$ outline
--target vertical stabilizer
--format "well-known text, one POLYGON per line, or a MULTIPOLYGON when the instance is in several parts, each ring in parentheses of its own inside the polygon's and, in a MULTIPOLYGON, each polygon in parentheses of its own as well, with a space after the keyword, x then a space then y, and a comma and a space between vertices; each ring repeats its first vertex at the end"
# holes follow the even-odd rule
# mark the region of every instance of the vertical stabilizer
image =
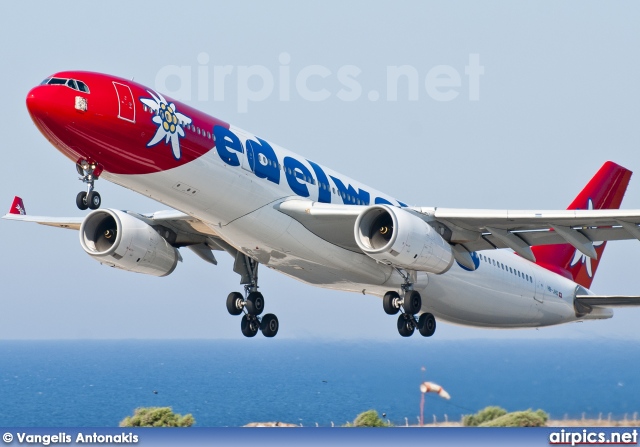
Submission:
POLYGON ((23 201, 20 197, 16 196, 15 195, 13 202, 9 211, 9 214, 27 215, 26 214, 26 212, 23 201))
MULTIPOLYGON (((597 260, 589 258, 569 244, 561 244, 532 247, 538 265, 570 279, 586 288, 590 288, 607 242, 594 241, 594 246, 598 256, 597 260)), ((604 164, 572 202, 567 209, 618 209, 620 205, 632 174, 630 170, 609 161, 604 164)))

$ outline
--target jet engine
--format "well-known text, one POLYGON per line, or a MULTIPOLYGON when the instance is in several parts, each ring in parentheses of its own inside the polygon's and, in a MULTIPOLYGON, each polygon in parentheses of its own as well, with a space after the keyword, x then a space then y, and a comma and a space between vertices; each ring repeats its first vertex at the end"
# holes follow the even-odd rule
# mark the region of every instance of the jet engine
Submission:
POLYGON ((451 247, 430 225, 419 217, 403 209, 385 205, 375 205, 367 208, 359 215, 355 223, 355 239, 360 249, 370 257, 382 263, 396 267, 439 274, 446 272, 452 264, 454 259, 451 247))
POLYGON ((180 257, 177 249, 173 247, 148 224, 139 219, 121 211, 109 209, 99 209, 88 214, 81 225, 79 235, 82 248, 93 258, 103 264, 129 271, 157 276, 166 276, 173 272, 180 257))

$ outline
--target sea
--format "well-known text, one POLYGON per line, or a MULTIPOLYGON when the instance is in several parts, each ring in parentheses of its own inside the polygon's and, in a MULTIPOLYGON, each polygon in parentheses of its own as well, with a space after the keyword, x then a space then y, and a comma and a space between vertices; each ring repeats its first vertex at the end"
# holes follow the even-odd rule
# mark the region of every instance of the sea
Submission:
POLYGON ((179 414, 192 413, 198 427, 241 426, 253 422, 276 421, 311 427, 339 426, 353 420, 357 414, 372 408, 395 425, 416 424, 420 413, 420 384, 426 380, 441 385, 451 396, 450 401, 430 393, 424 397, 424 422, 460 421, 461 417, 493 404, 511 411, 542 408, 554 419, 574 418, 634 419, 640 411, 640 343, 628 340, 528 340, 445 340, 429 339, 384 341, 265 339, 237 340, 0 341, 0 427, 115 427, 137 407, 169 406, 179 414))

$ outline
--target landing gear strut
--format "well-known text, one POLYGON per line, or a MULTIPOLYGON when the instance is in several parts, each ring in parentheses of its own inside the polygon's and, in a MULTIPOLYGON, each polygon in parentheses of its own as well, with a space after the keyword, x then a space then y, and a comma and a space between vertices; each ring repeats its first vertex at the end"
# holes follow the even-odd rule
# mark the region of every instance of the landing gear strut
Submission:
POLYGON ((80 180, 87 184, 87 188, 86 192, 82 191, 77 194, 76 199, 76 204, 79 209, 84 210, 88 208, 94 210, 99 208, 101 204, 101 195, 96 191, 94 191, 94 183, 99 177, 101 170, 95 163, 90 163, 85 160, 80 160, 76 165, 77 172, 81 175, 80 180))
POLYGON ((430 337, 435 333, 436 327, 435 317, 430 313, 423 313, 417 320, 415 315, 420 312, 422 305, 421 295, 417 291, 413 290, 413 285, 410 275, 399 269, 396 270, 404 277, 404 282, 401 287, 403 294, 402 299, 397 291, 390 291, 385 294, 383 298, 383 308, 385 312, 390 315, 394 315, 401 311, 397 321, 397 328, 400 335, 404 337, 412 336, 416 328, 424 337, 430 337))
POLYGON ((236 261, 233 269, 242 276, 241 284, 244 284, 244 294, 237 292, 230 293, 227 298, 226 305, 228 312, 232 315, 237 315, 244 314, 241 320, 241 330, 244 336, 249 337, 254 337, 257 333, 259 329, 265 337, 273 337, 277 334, 279 327, 279 323, 277 317, 273 314, 266 314, 261 317, 260 316, 264 310, 265 302, 263 295, 258 290, 258 263, 250 257, 238 252, 236 256, 236 261))

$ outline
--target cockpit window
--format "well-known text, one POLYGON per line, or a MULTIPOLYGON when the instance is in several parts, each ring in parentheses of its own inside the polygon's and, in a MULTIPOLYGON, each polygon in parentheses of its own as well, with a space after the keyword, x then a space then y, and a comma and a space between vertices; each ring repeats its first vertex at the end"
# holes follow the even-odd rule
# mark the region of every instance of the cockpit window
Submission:
POLYGON ((84 82, 72 79, 58 78, 47 78, 39 85, 65 85, 75 90, 80 91, 86 93, 90 93, 88 86, 84 82))
POLYGON ((67 81, 67 79, 53 78, 51 78, 48 83, 50 85, 65 85, 67 81))
POLYGON ((81 81, 77 81, 78 89, 83 92, 87 93, 91 93, 89 91, 89 89, 85 83, 81 81))

